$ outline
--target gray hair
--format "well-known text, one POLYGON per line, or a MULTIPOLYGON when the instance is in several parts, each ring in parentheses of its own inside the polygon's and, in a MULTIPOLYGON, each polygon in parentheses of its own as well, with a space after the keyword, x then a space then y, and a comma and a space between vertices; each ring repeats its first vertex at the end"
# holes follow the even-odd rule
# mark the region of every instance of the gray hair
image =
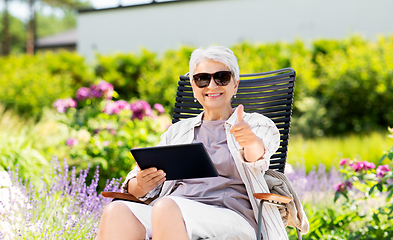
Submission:
POLYGON ((209 60, 219 62, 225 65, 229 69, 232 74, 236 83, 239 79, 239 68, 236 56, 234 55, 233 51, 223 46, 210 46, 205 49, 201 48, 196 49, 192 52, 189 64, 189 74, 191 81, 198 64, 204 61, 209 60))

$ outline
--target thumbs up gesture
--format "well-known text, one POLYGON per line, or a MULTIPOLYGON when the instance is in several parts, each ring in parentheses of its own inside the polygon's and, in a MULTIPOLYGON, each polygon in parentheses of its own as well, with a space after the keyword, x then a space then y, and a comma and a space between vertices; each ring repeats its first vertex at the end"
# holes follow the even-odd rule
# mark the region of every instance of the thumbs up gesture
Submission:
POLYGON ((250 125, 244 120, 243 115, 244 106, 240 104, 237 109, 237 123, 233 125, 231 129, 230 128, 230 133, 234 136, 236 141, 238 142, 240 146, 244 148, 245 152, 245 157, 247 161, 255 161, 259 158, 264 154, 264 146, 262 140, 252 132, 250 125))

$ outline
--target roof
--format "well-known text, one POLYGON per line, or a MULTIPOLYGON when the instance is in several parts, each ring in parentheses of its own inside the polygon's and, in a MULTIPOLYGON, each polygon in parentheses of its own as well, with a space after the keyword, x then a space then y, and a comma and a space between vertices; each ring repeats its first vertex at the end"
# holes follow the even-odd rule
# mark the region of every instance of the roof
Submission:
POLYGON ((152 2, 148 3, 134 4, 125 6, 121 5, 117 6, 118 7, 102 8, 98 9, 90 8, 82 9, 78 10, 79 13, 94 12, 99 11, 103 11, 116 9, 129 8, 133 8, 137 7, 153 5, 164 4, 176 3, 181 2, 197 1, 199 0, 173 0, 156 2, 155 0, 152 0, 152 2))
POLYGON ((77 40, 77 31, 76 29, 73 29, 54 35, 38 39, 36 42, 35 46, 38 48, 56 47, 75 46, 76 46, 77 40))

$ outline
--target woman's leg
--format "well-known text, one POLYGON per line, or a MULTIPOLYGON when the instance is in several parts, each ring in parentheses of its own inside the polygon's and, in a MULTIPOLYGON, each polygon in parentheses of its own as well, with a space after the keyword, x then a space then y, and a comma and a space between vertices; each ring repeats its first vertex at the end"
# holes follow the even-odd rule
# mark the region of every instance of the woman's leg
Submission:
POLYGON ((102 215, 98 234, 96 240, 109 240, 113 239, 122 240, 141 240, 145 239, 146 233, 145 227, 141 223, 135 216, 127 205, 121 202, 117 202, 115 201, 106 206, 102 215))
POLYGON ((153 240, 189 240, 181 211, 176 202, 169 198, 164 197, 156 202, 153 207, 152 216, 153 236, 153 240))

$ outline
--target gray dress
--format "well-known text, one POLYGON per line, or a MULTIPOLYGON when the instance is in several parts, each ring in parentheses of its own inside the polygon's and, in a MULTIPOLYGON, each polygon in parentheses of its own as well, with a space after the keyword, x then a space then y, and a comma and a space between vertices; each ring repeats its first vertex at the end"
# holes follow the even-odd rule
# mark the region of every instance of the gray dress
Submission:
POLYGON ((194 142, 202 142, 207 150, 219 174, 219 177, 209 178, 189 179, 177 180, 173 192, 169 195, 176 196, 181 196, 191 200, 197 201, 205 204, 214 205, 232 210, 236 212, 246 219, 255 230, 257 226, 254 215, 246 190, 244 183, 243 183, 235 165, 234 160, 228 148, 224 125, 226 120, 219 120, 217 121, 203 121, 200 127, 195 128, 194 142))

